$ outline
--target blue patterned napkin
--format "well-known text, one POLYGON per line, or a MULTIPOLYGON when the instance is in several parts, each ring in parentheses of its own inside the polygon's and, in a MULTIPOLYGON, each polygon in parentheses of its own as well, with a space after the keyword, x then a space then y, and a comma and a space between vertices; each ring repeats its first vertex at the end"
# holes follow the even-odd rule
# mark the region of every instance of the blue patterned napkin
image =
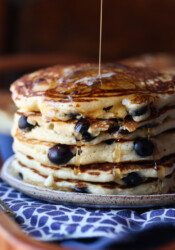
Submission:
POLYGON ((11 134, 4 134, 0 133, 0 156, 1 156, 3 161, 5 162, 9 157, 13 155, 12 144, 13 140, 12 136, 9 135, 11 134))
POLYGON ((119 242, 124 237, 134 232, 140 231, 161 222, 169 222, 175 224, 175 208, 165 208, 150 210, 145 212, 139 210, 137 211, 125 209, 100 209, 86 208, 63 205, 55 205, 51 204, 31 198, 19 192, 5 183, 0 178, 0 198, 16 213, 16 220, 24 231, 38 240, 47 241, 72 239, 94 237, 107 237, 119 242))

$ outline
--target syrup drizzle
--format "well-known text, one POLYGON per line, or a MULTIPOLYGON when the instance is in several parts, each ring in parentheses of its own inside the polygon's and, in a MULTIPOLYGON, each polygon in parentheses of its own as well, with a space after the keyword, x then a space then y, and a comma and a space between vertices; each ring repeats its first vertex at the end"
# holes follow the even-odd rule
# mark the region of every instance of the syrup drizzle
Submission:
MULTIPOLYGON (((122 153, 121 146, 115 143, 114 142, 114 147, 112 152, 112 156, 113 164, 116 160, 117 158, 119 163, 120 162, 121 162, 122 157, 122 153)), ((118 167, 117 169, 115 164, 112 171, 112 173, 114 177, 115 181, 119 181, 121 176, 121 173, 119 168, 118 167)))
POLYGON ((100 15, 100 32, 99 47, 99 66, 98 77, 101 78, 101 55, 102 41, 102 19, 103 15, 102 17, 103 11, 103 0, 101 0, 100 15))

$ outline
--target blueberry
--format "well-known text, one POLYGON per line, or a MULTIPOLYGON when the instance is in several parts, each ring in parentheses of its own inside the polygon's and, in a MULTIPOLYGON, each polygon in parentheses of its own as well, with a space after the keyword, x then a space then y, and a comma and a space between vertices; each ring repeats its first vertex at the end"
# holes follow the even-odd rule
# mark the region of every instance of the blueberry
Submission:
POLYGON ((88 130, 90 126, 90 122, 85 118, 81 118, 77 123, 75 128, 77 133, 79 133, 83 136, 82 137, 83 140, 88 142, 94 139, 95 137, 91 134, 88 132, 88 130))
POLYGON ((86 130, 88 130, 90 126, 90 122, 85 118, 81 118, 77 123, 76 126, 76 130, 77 132, 82 134, 86 132, 88 131, 86 130))
POLYGON ((75 119, 79 116, 81 115, 78 113, 67 113, 69 114, 65 114, 70 118, 68 119, 75 119))
POLYGON ((129 131, 125 129, 125 131, 123 128, 121 131, 120 129, 120 134, 124 135, 128 135, 129 133, 129 131))
POLYGON ((76 192, 81 193, 88 193, 87 188, 86 187, 82 187, 80 188, 75 186, 74 188, 73 186, 73 190, 76 192))
POLYGON ((23 174, 19 172, 18 175, 19 179, 22 180, 23 180, 23 174))
POLYGON ((130 110, 129 113, 130 115, 135 116, 139 116, 143 115, 147 112, 148 108, 146 105, 144 106, 143 106, 140 108, 136 110, 130 110))
POLYGON ((86 131, 83 135, 82 133, 83 139, 84 141, 89 142, 93 140, 94 138, 95 140, 95 136, 94 136, 87 132, 86 131))
POLYGON ((27 117, 23 116, 21 116, 18 122, 18 125, 21 130, 31 131, 35 126, 27 122, 27 117))
POLYGON ((110 125, 108 131, 109 135, 110 134, 114 133, 118 131, 120 127, 117 120, 115 121, 113 121, 110 125))
POLYGON ((154 150, 154 145, 151 140, 150 140, 147 138, 137 138, 134 143, 134 150, 138 155, 142 157, 146 157, 152 155, 154 150))
POLYGON ((114 106, 108 106, 110 107, 108 107, 102 109, 107 112, 114 106))
POLYGON ((145 179, 136 172, 132 172, 132 173, 127 174, 127 176, 122 179, 125 183, 126 185, 130 186, 134 186, 138 185, 144 181, 145 179))
POLYGON ((114 141, 115 143, 115 139, 110 139, 105 141, 104 141, 107 145, 111 145, 114 141))
POLYGON ((118 122, 121 123, 123 123, 124 120, 122 118, 118 118, 118 122))
POLYGON ((59 145, 56 145, 49 149, 48 153, 48 157, 51 162, 58 165, 64 164, 70 161, 71 157, 72 159, 74 155, 73 152, 73 147, 67 145, 63 145, 57 144, 59 145))

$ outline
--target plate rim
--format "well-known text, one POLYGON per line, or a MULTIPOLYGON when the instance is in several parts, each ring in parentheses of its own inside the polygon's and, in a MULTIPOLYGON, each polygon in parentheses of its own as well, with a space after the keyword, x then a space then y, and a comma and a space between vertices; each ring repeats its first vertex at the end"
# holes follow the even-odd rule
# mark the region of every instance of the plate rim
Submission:
POLYGON ((72 197, 72 192, 68 192, 53 190, 42 187, 36 186, 32 184, 26 183, 16 178, 9 171, 11 167, 11 163, 16 155, 13 155, 6 160, 3 165, 1 169, 1 178, 11 186, 16 189, 22 192, 31 197, 31 196, 38 199, 42 200, 46 200, 50 202, 63 203, 68 203, 71 205, 90 206, 99 206, 104 208, 107 207, 121 208, 124 207, 143 207, 160 206, 175 203, 175 193, 169 194, 145 195, 106 195, 94 194, 74 193, 72 197), (48 195, 51 197, 48 199, 48 195), (45 195, 47 192, 47 196, 45 195))

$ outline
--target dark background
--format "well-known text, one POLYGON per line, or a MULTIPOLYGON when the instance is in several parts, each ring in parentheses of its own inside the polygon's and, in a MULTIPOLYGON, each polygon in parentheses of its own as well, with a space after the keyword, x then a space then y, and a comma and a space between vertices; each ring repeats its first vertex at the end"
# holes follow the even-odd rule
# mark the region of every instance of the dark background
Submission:
MULTIPOLYGON (((92 61, 98 62, 99 30, 100 0, 0 0, 0 86, 6 88, 14 80, 23 73, 56 63, 65 64, 92 61)), ((114 61, 143 53, 166 52, 175 53, 175 34, 174 30, 175 18, 175 1, 171 0, 104 0, 103 25, 102 61, 114 61)))

